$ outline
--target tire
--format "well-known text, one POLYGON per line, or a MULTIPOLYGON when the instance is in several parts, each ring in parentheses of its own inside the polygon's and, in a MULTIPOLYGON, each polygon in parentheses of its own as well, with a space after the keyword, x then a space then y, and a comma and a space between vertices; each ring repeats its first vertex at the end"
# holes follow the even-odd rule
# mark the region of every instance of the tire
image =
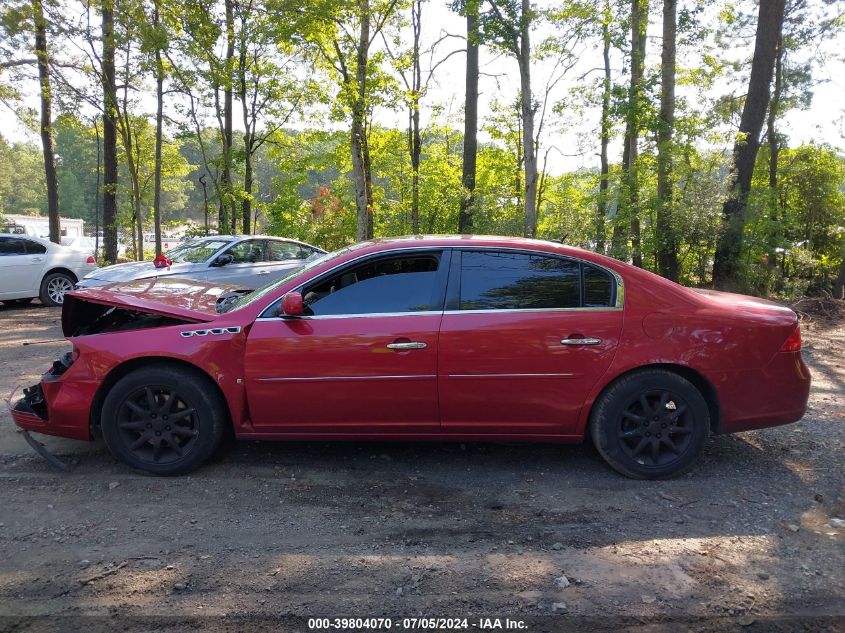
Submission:
POLYGON ((220 442, 229 421, 227 405, 212 382, 198 371, 165 365, 153 365, 133 371, 122 378, 110 389, 103 403, 101 419, 101 431, 106 445, 115 458, 133 468, 153 475, 168 476, 192 472, 213 455, 220 442))
POLYGON ((65 293, 73 289, 76 280, 68 274, 60 272, 47 274, 43 279, 40 287, 39 298, 44 305, 53 307, 62 305, 65 293))
POLYGON ((3 300, 3 303, 8 306, 22 306, 30 304, 34 298, 22 298, 20 299, 3 300))
POLYGON ((699 456, 709 435, 710 417, 707 403, 697 388, 682 376, 667 370, 654 369, 638 371, 620 379, 605 390, 594 405, 590 422, 590 430, 593 443, 606 462, 619 473, 634 479, 660 479, 678 476, 691 468, 699 456))

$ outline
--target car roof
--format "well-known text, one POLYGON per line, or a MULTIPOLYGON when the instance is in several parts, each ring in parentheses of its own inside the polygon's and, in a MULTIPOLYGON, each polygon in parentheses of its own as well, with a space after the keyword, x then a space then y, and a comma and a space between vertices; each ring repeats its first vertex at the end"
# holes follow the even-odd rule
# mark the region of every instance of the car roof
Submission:
MULTIPOLYGON (((416 235, 391 238, 378 238, 348 246, 351 252, 370 248, 374 251, 413 247, 456 247, 460 248, 485 247, 517 248, 531 250, 537 250, 569 255, 599 261, 609 260, 610 258, 587 250, 553 241, 507 236, 483 235, 416 235)), ((616 260, 611 260, 615 263, 623 263, 616 260)))
POLYGON ((24 239, 37 242, 43 245, 48 246, 46 245, 60 246, 60 245, 49 241, 48 239, 43 238, 26 234, 10 233, 0 233, 0 237, 11 237, 15 238, 24 239))
POLYGON ((222 235, 198 236, 191 241, 204 240, 211 240, 218 239, 230 241, 235 243, 252 239, 260 239, 274 241, 300 244, 325 252, 322 248, 318 247, 296 239, 276 236, 264 235, 239 235, 226 234, 222 235))

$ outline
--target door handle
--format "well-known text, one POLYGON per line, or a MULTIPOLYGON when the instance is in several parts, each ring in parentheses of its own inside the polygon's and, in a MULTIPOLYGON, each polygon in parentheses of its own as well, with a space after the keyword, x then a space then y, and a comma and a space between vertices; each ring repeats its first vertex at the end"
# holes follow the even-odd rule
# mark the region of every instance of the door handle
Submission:
POLYGON ((595 338, 566 338, 559 341, 563 345, 596 345, 601 343, 601 339, 595 338))
POLYGON ((43 261, 43 258, 41 257, 33 257, 31 261, 34 262, 39 262, 43 261))
POLYGON ((426 349, 427 344, 423 342, 414 342, 411 341, 407 342, 397 342, 391 343, 386 345, 387 349, 400 350, 426 349))
POLYGON ((270 274, 270 271, 264 270, 257 272, 257 275, 266 275, 270 274))

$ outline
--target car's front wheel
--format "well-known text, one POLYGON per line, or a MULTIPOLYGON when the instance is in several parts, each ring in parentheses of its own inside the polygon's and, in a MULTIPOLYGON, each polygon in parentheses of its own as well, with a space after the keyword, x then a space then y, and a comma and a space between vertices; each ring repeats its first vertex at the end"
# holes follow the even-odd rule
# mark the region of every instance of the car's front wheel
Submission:
POLYGON ((106 445, 115 457, 131 467, 156 475, 174 475, 187 473, 197 468, 211 456, 219 444, 228 420, 225 402, 209 379, 196 371, 163 365, 154 365, 136 370, 121 378, 108 392, 102 408, 101 429, 106 445))
POLYGON ((42 281, 39 294, 39 298, 44 305, 51 306, 58 306, 63 304, 65 294, 74 288, 75 281, 70 275, 60 272, 47 274, 42 281))
POLYGON ((610 466, 626 476, 639 479, 659 479, 679 475, 691 467, 701 452, 709 433, 710 422, 708 405, 699 390, 690 382, 681 376, 668 370, 655 369, 635 372, 618 380, 601 395, 594 406, 590 422, 592 439, 597 449, 610 466))

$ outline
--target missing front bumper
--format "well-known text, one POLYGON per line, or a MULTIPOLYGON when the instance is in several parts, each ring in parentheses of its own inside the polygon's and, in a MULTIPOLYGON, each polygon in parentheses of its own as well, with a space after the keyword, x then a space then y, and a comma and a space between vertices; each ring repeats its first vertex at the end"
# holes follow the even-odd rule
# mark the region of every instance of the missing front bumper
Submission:
POLYGON ((10 413, 13 420, 18 427, 18 432, 22 434, 27 443, 42 457, 59 470, 66 471, 68 466, 56 456, 46 449, 44 445, 33 438, 26 426, 31 427, 47 423, 46 409, 40 384, 24 390, 24 397, 16 401, 13 406, 11 401, 17 388, 5 399, 10 413))
POLYGON ((33 438, 27 430, 23 429, 18 430, 30 446, 42 457, 59 470, 63 471, 67 471, 67 465, 63 462, 55 455, 48 451, 44 445, 33 438))

